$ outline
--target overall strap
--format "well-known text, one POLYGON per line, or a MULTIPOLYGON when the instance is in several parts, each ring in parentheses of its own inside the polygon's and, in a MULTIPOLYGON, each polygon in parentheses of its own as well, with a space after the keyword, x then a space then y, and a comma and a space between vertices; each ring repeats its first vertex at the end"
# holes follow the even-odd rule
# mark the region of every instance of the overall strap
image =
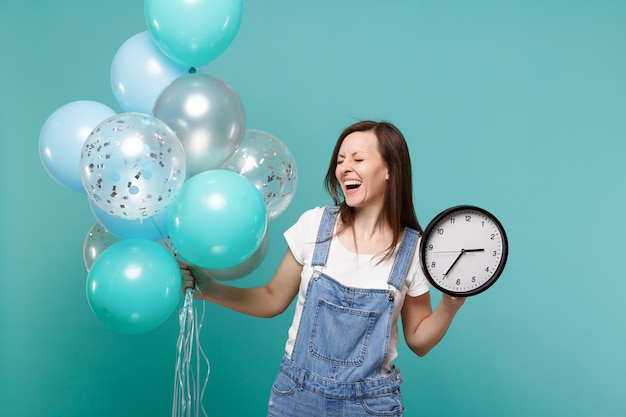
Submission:
POLYGON ((416 250, 419 236, 419 232, 413 229, 405 228, 403 239, 402 239, 398 253, 394 261, 388 283, 399 290, 401 289, 413 257, 416 250))
POLYGON ((311 264, 313 267, 318 266, 325 266, 330 246, 330 243, 336 220, 337 215, 339 211, 339 206, 325 206, 324 210, 316 238, 316 242, 311 264))

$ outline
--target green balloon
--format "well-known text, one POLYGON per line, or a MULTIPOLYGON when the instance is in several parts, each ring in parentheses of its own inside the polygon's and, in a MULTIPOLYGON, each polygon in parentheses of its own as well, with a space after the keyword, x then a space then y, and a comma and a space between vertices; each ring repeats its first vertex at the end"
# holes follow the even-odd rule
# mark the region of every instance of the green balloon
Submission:
POLYGON ((178 197, 170 207, 168 225, 170 240, 177 252, 184 260, 207 269, 219 269, 230 268, 245 261, 255 253, 263 241, 267 228, 267 211, 261 194, 251 182, 244 177, 232 171, 219 169, 206 171, 195 176, 186 181, 178 197))
POLYGON ((161 245, 153 241, 144 239, 126 239, 113 244, 103 251, 91 266, 87 281, 87 296, 90 307, 98 319, 109 328, 122 333, 141 333, 149 331, 159 326, 168 319, 177 307, 182 291, 182 279, 179 266, 173 255, 161 245))

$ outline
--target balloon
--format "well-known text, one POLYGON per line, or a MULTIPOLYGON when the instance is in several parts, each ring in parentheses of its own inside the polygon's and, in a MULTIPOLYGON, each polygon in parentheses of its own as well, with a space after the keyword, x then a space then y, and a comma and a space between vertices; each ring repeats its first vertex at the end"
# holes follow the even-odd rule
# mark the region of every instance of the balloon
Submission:
POLYGON ((119 48, 112 62, 110 77, 112 90, 118 103, 125 112, 135 112, 151 114, 157 98, 162 91, 175 79, 188 73, 189 67, 175 62, 163 54, 159 48, 155 45, 149 32, 145 31, 131 37, 119 48))
POLYGON ((119 238, 108 232, 103 226, 96 222, 91 227, 86 236, 83 247, 83 257, 86 270, 89 272, 93 263, 104 250, 113 244, 119 241, 119 238))
POLYGON ((85 193, 81 180, 79 168, 79 159, 84 142, 94 127, 104 120, 116 114, 112 109, 98 102, 82 100, 69 103, 62 106, 52 113, 45 122, 40 132, 39 141, 39 154, 41 162, 49 176, 58 183, 70 190, 78 192, 85 193))
POLYGON ((149 331, 161 325, 174 311, 177 306, 182 289, 182 279, 178 263, 168 251, 156 242, 142 239, 126 239, 113 244, 103 251, 92 265, 87 281, 87 296, 90 308, 99 320, 109 328, 124 333, 140 333, 149 331))
POLYGON ((199 66, 209 63, 222 53, 231 43, 239 29, 242 17, 242 0, 146 0, 144 10, 146 22, 149 30, 158 47, 168 56, 179 63, 191 66, 199 66))
POLYGON ((141 238, 156 241, 168 237, 167 227, 167 223, 169 215, 169 209, 167 207, 156 214, 147 218, 134 220, 121 218, 113 215, 98 206, 93 199, 89 199, 89 205, 92 213, 100 225, 101 225, 110 233, 120 239, 137 238, 141 238))
POLYGON ((245 131, 245 112, 238 95, 228 84, 217 78, 207 74, 192 74, 178 78, 163 91, 157 100, 153 112, 154 116, 163 121, 175 131, 185 150, 187 161, 187 176, 190 177, 200 172, 218 168, 232 155, 243 138, 245 131))
POLYGON ((266 256, 269 246, 269 233, 266 232, 265 236, 259 247, 253 255, 241 263, 230 268, 222 269, 205 269, 209 276, 215 279, 225 281, 230 281, 242 278, 248 275, 258 268, 266 256))
POLYGON ((254 254, 261 244, 267 229, 267 213, 262 197, 256 188, 245 178, 231 171, 225 170, 211 170, 200 173, 186 181, 179 196, 171 206, 168 227, 171 243, 182 258, 189 262, 207 269, 221 269, 230 268, 241 263, 254 254))
POLYGON ((242 175, 252 182, 262 195, 267 208, 268 216, 270 221, 282 214, 293 198, 297 184, 297 170, 295 160, 287 147, 278 139, 268 133, 258 130, 248 130, 238 148, 230 159, 224 163, 223 168, 229 169, 242 175))
POLYGON ((122 218, 134 220, 147 218, 161 211, 177 197, 185 178, 185 158, 183 146, 170 128, 161 121, 151 116, 138 113, 125 113, 107 119, 96 127, 85 142, 80 160, 81 176, 83 184, 89 195, 98 205, 109 213, 122 218))

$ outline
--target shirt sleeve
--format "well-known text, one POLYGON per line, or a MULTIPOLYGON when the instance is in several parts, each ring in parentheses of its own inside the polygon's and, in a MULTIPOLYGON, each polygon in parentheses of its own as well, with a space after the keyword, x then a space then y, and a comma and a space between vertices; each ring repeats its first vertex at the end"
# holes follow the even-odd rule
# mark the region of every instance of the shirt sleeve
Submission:
MULTIPOLYGON (((412 259, 410 269, 409 267, 408 275, 410 278, 408 285, 407 295, 414 297, 424 294, 430 290, 430 285, 421 267, 420 262, 420 257, 419 250, 416 250, 412 259)), ((419 248, 419 241, 417 246, 419 248)))
POLYGON ((297 261, 303 266, 310 257, 315 244, 315 240, 317 233, 317 228, 319 225, 323 211, 323 207, 316 207, 303 213, 295 224, 285 231, 283 235, 292 253, 297 261))

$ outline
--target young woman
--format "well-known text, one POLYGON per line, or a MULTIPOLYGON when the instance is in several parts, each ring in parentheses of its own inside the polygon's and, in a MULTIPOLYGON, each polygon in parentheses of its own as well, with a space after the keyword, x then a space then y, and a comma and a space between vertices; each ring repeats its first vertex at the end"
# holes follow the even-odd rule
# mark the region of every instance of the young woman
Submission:
POLYGON ((296 308, 279 374, 272 388, 268 409, 268 417, 404 415, 399 386, 404 379, 392 362, 397 355, 398 331, 397 319, 401 314, 406 344, 419 356, 425 355, 441 340, 465 299, 445 295, 433 312, 428 283, 419 266, 417 246, 421 231, 413 206, 411 162, 407 145, 401 132, 389 122, 362 121, 346 128, 338 138, 324 182, 336 205, 314 208, 305 212, 296 223, 284 233, 289 248, 274 275, 265 286, 253 288, 234 288, 214 281, 199 268, 181 263, 184 287, 196 288, 195 296, 243 313, 260 317, 272 317, 284 312, 297 294, 296 308))

